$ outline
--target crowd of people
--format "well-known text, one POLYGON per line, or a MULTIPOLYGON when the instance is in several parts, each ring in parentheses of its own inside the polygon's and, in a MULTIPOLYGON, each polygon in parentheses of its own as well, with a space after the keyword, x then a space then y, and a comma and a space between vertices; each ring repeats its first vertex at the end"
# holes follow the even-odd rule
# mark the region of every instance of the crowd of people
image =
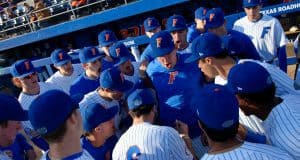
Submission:
POLYGON ((285 160, 300 159, 300 98, 300 91, 294 88, 294 81, 286 73, 287 68, 285 48, 287 41, 282 28, 277 19, 260 13, 262 2, 258 0, 244 0, 243 5, 246 15, 237 21, 232 29, 225 29, 226 22, 223 11, 219 8, 198 8, 195 12, 195 24, 188 27, 182 15, 169 16, 166 23, 166 30, 162 30, 158 20, 154 16, 144 20, 145 31, 150 40, 140 59, 133 56, 124 44, 118 40, 113 31, 104 29, 98 36, 99 47, 90 46, 82 48, 79 52, 80 64, 73 64, 70 56, 64 49, 56 49, 51 54, 51 60, 57 71, 46 82, 39 82, 36 68, 29 59, 17 60, 11 67, 12 83, 21 89, 20 97, 16 98, 0 93, 0 159, 34 160, 42 154, 41 159, 48 160, 65 159, 88 160, 159 159, 163 160, 216 159, 252 159, 285 160))

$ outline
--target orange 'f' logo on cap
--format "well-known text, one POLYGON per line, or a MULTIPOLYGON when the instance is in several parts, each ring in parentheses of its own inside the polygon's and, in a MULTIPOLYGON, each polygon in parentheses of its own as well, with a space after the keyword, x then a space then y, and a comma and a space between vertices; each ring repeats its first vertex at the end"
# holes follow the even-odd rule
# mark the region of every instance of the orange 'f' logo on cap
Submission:
POLYGON ((120 48, 116 48, 116 51, 115 49, 117 57, 121 56, 120 55, 120 48))
POLYGON ((26 70, 30 70, 30 66, 29 61, 25 61, 24 63, 26 70))
POLYGON ((213 19, 215 15, 216 14, 211 13, 209 17, 209 18, 210 23, 213 19))
POLYGON ((152 22, 152 19, 148 19, 148 26, 151 26, 152 22))
POLYGON ((96 54, 96 50, 97 49, 93 48, 90 50, 92 51, 92 55, 95 56, 96 54))
POLYGON ((156 37, 157 48, 160 48, 161 46, 162 39, 163 38, 159 37, 157 39, 156 37))
POLYGON ((177 23, 178 19, 173 19, 172 24, 173 27, 175 27, 177 23))
POLYGON ((58 57, 59 55, 59 60, 63 60, 63 55, 64 54, 60 53, 59 53, 58 57))
POLYGON ((106 33, 108 34, 105 34, 105 41, 108 41, 110 37, 110 34, 106 33))

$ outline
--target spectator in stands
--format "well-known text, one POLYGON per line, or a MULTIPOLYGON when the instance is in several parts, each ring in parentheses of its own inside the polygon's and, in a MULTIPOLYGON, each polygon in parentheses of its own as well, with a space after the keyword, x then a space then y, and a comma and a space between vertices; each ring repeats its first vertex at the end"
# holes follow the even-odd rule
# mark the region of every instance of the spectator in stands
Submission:
POLYGON ((29 13, 33 11, 34 9, 34 7, 29 5, 29 4, 25 2, 23 5, 25 8, 25 13, 29 13))
POLYGON ((51 14, 50 10, 46 8, 46 7, 42 1, 38 1, 35 5, 34 10, 38 12, 35 12, 35 14, 37 18, 39 27, 42 28, 46 27, 50 25, 50 20, 48 19, 44 19, 46 18, 50 16, 51 16, 51 14))

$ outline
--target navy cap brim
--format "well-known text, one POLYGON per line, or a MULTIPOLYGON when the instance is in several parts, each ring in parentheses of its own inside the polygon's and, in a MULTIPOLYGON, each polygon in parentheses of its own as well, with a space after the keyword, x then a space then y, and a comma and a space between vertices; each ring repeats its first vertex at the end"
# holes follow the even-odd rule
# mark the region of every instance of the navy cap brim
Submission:
POLYGON ((159 27, 161 26, 152 26, 154 27, 150 27, 144 30, 147 32, 150 32, 154 30, 159 27))
POLYGON ((243 8, 254 7, 262 4, 259 4, 261 3, 257 4, 251 4, 243 5, 243 8))
POLYGON ((116 42, 117 41, 111 41, 109 42, 105 42, 100 45, 100 47, 106 47, 116 42))
POLYGON ((88 60, 85 62, 83 63, 88 63, 93 62, 104 57, 104 55, 100 55, 98 56, 93 58, 89 60, 88 60))
POLYGON ((203 57, 201 57, 197 54, 192 54, 191 56, 187 58, 184 62, 186 63, 190 63, 200 59, 203 57))
POLYGON ((107 115, 106 113, 107 117, 106 119, 107 121, 111 119, 117 114, 119 110, 118 106, 114 106, 107 109, 107 115))
POLYGON ((61 66, 68 63, 68 62, 72 60, 70 59, 66 59, 68 60, 61 61, 57 63, 53 64, 56 66, 61 66))
POLYGON ((111 88, 114 90, 120 91, 121 92, 125 92, 129 90, 133 87, 133 83, 127 80, 124 80, 123 85, 122 83, 119 87, 115 88, 111 88))
POLYGON ((114 65, 114 66, 118 66, 127 61, 131 59, 130 57, 123 57, 118 60, 116 62, 114 65))
POLYGON ((28 111, 26 110, 22 110, 22 112, 16 114, 17 116, 16 117, 8 118, 7 120, 21 121, 25 121, 29 120, 28 115, 28 111))
POLYGON ((182 30, 184 30, 188 28, 186 27, 178 27, 170 29, 167 31, 172 32, 182 30))
POLYGON ((32 74, 38 70, 34 69, 36 68, 32 69, 32 71, 22 75, 18 76, 15 77, 17 78, 23 78, 27 76, 32 74))

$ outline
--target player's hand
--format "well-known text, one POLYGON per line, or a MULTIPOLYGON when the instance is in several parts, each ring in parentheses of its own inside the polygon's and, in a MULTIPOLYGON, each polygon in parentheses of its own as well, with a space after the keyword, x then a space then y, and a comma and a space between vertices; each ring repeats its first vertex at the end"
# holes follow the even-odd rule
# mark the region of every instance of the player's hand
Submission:
POLYGON ((188 135, 189 133, 188 132, 188 128, 187 124, 184 123, 184 122, 177 120, 175 122, 176 130, 180 133, 178 134, 188 135))
POLYGON ((247 128, 240 124, 239 125, 238 131, 237 138, 241 140, 245 140, 247 133, 247 128))

